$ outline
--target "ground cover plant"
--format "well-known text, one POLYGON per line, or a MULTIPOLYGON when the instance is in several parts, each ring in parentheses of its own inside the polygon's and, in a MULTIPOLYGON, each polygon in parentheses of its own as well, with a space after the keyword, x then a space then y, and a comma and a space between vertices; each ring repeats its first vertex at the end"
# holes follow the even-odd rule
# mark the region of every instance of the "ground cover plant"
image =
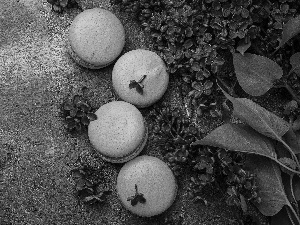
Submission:
MULTIPOLYGON (((267 216, 273 216, 280 213, 281 217, 285 218, 285 224, 300 224, 299 213, 299 191, 300 185, 299 181, 300 169, 299 159, 300 147, 300 114, 298 113, 291 115, 288 122, 268 111, 249 99, 234 97, 222 90, 227 99, 233 104, 233 114, 246 124, 234 124, 226 123, 212 131, 209 135, 191 145, 209 145, 224 148, 233 151, 243 152, 251 154, 247 160, 248 168, 257 175, 259 191, 261 202, 256 204, 261 213, 267 216)), ((299 76, 299 53, 293 54, 290 58, 291 70, 284 76, 286 79, 280 80, 283 75, 283 71, 279 65, 275 62, 266 57, 243 52, 233 54, 233 62, 238 82, 245 92, 253 96, 259 96, 265 94, 268 90, 274 86, 274 82, 279 80, 281 86, 287 89, 293 99, 285 107, 285 114, 290 114, 298 110, 299 97, 289 85, 287 79, 293 73, 299 76)), ((290 20, 284 25, 282 37, 278 47, 273 54, 287 43, 291 39, 300 32, 300 17, 295 17, 290 20)), ((278 224, 278 222, 274 219, 271 224, 278 224)))
POLYGON ((72 133, 78 133, 82 131, 87 130, 87 126, 89 125, 90 121, 97 120, 97 116, 93 113, 97 110, 93 108, 92 108, 89 102, 90 98, 93 96, 93 92, 89 90, 88 89, 87 87, 83 87, 81 91, 83 93, 81 94, 74 95, 71 99, 66 99, 62 105, 62 115, 65 120, 67 130, 71 132, 72 133))
POLYGON ((97 170, 90 168, 86 166, 82 166, 74 169, 71 171, 71 175, 75 183, 75 187, 76 195, 83 203, 91 205, 98 203, 102 203, 106 201, 106 197, 111 193, 111 191, 106 189, 100 190, 99 189, 99 184, 103 182, 103 177, 101 177, 101 173, 97 170))

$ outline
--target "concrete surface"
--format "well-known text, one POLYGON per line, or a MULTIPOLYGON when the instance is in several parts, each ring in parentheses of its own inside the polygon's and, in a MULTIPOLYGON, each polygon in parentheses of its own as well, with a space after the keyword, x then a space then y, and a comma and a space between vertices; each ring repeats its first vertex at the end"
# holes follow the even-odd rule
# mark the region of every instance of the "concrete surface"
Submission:
MULTIPOLYGON (((89 225, 96 224, 124 225, 129 224, 161 224, 159 218, 145 219, 135 216, 125 210, 118 199, 115 190, 115 180, 120 167, 103 162, 93 151, 86 134, 74 137, 67 133, 64 127, 64 122, 60 115, 60 108, 62 101, 70 95, 75 95, 84 85, 95 91, 96 96, 93 100, 93 104, 98 107, 113 98, 110 88, 110 76, 113 65, 103 69, 94 71, 82 68, 74 63, 67 54, 65 44, 68 27, 75 16, 80 12, 76 9, 67 10, 62 14, 51 12, 51 6, 44 0, 0 0, 0 160, 0 224, 30 225, 71 224, 89 225), (74 183, 70 176, 70 170, 73 169, 79 155, 86 160, 86 163, 96 168, 103 166, 107 186, 113 190, 105 204, 92 207, 88 207, 78 202, 74 195, 74 183)), ((179 183, 180 191, 176 201, 165 215, 183 214, 186 224, 229 224, 230 219, 235 218, 235 213, 233 209, 227 207, 217 194, 214 203, 206 207, 201 204, 195 205, 187 199, 185 180, 179 183)), ((145 38, 137 26, 128 18, 110 6, 108 1, 85 0, 79 1, 83 8, 103 7, 116 13, 123 23, 126 31, 126 45, 124 52, 138 48, 146 48, 145 38)), ((150 143, 143 154, 161 156, 153 150, 150 143)), ((176 90, 172 84, 166 98, 172 96, 177 99, 176 90)))

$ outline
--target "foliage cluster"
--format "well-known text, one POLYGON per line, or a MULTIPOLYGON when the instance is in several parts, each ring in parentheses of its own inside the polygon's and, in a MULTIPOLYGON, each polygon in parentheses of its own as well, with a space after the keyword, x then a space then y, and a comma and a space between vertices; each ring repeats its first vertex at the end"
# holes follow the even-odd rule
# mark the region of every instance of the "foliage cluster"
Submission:
MULTIPOLYGON (((264 56, 242 52, 243 53, 233 53, 233 62, 237 79, 240 85, 246 93, 252 96, 259 96, 263 95, 272 88, 285 87, 293 99, 285 105, 283 114, 289 118, 289 122, 268 111, 251 100, 246 98, 233 97, 221 88, 225 96, 233 104, 233 114, 245 123, 243 124, 236 124, 226 123, 214 130, 204 138, 193 143, 192 145, 206 145, 227 149, 231 151, 248 153, 249 155, 246 165, 249 170, 257 175, 257 184, 259 188, 258 194, 261 204, 255 203, 262 214, 276 218, 279 217, 284 219, 279 223, 290 224, 300 224, 299 203, 300 198, 299 194, 300 186, 300 164, 299 160, 300 148, 300 117, 298 105, 300 103, 299 93, 289 86, 287 79, 282 79, 284 72, 282 68, 275 62, 264 56)), ((289 20, 284 26, 281 40, 275 52, 276 52, 300 32, 300 17, 298 16, 289 20)), ((297 52, 290 57, 289 61, 292 69, 283 77, 286 78, 293 74, 299 78, 300 54, 297 52)), ((277 220, 273 219, 271 224, 278 224, 277 220)))
POLYGON ((206 203, 208 202, 200 196, 203 188, 209 186, 222 187, 220 191, 225 192, 225 196, 228 205, 235 205, 246 211, 248 201, 260 202, 260 198, 257 193, 257 187, 255 175, 244 169, 244 165, 245 159, 243 154, 232 152, 228 152, 220 148, 208 147, 209 146, 200 147, 191 145, 198 138, 202 135, 196 127, 183 115, 179 109, 172 110, 165 105, 161 108, 155 107, 150 113, 150 118, 152 118, 152 130, 154 134, 154 141, 164 156, 165 160, 173 171, 176 176, 180 176, 187 171, 191 172, 191 179, 189 188, 190 196, 194 201, 201 200, 206 203))
POLYGON ((109 190, 99 190, 99 185, 102 181, 101 176, 99 179, 99 171, 97 170, 93 170, 92 168, 84 167, 79 167, 71 171, 71 175, 73 179, 75 182, 75 187, 76 195, 83 203, 91 205, 98 203, 102 203, 106 201, 106 197, 112 192, 109 190), (93 178, 95 177, 94 173, 97 173, 96 178, 97 176, 97 179, 93 178))
POLYGON ((165 61, 171 74, 176 74, 181 76, 184 82, 188 84, 183 86, 186 93, 192 105, 197 106, 206 100, 208 106, 215 101, 215 91, 217 87, 215 81, 224 62, 223 52, 230 51, 232 54, 236 50, 243 52, 249 48, 264 55, 269 55, 278 44, 278 39, 280 38, 283 26, 288 20, 295 16, 300 7, 300 2, 295 0, 266 1, 264 0, 236 0, 232 1, 224 0, 153 0, 149 1, 145 0, 111 0, 113 4, 120 4, 125 11, 133 16, 138 20, 152 40, 152 47, 165 61))
POLYGON ((95 109, 92 108, 89 102, 89 98, 93 97, 93 92, 92 92, 85 87, 83 87, 82 90, 82 94, 74 95, 72 99, 67 99, 62 105, 62 110, 64 119, 65 117, 66 126, 67 130, 71 132, 72 133, 78 132, 78 133, 86 129, 90 122, 97 119, 97 117, 94 113, 95 109))

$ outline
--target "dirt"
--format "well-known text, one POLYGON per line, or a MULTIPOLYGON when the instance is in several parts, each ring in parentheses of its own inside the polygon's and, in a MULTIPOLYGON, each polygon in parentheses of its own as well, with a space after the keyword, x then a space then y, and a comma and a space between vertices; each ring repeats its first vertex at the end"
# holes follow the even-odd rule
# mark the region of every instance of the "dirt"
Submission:
MULTIPOLYGON (((61 116, 61 104, 63 100, 79 92, 82 87, 86 86, 94 91, 93 106, 98 107, 113 99, 110 77, 113 65, 100 70, 89 70, 76 65, 66 52, 66 41, 68 28, 73 19, 80 11, 76 9, 71 9, 59 14, 51 11, 51 5, 44 0, 1 0, 0 5, 0 153, 0 225, 13 224, 19 225, 78 224, 84 225, 101 224, 117 225, 136 224, 163 224, 164 217, 175 217, 182 216, 185 224, 205 224, 224 225, 228 224, 237 217, 237 209, 228 207, 225 202, 219 194, 215 194, 210 197, 208 206, 192 203, 187 194, 188 174, 179 183, 179 191, 176 201, 166 212, 159 216, 147 219, 136 216, 125 210, 118 199, 115 188, 116 178, 121 166, 107 163, 96 155, 86 135, 73 136, 66 132, 64 120, 61 116), (74 195, 74 182, 70 175, 70 170, 74 168, 79 155, 89 166, 102 170, 107 187, 113 191, 106 202, 92 207, 83 205, 74 195)), ((139 48, 147 49, 146 38, 136 23, 131 19, 110 5, 108 1, 85 0, 80 2, 84 9, 96 7, 102 7, 113 11, 120 19, 124 25, 126 32, 126 45, 122 54, 127 51, 139 48)), ((178 92, 175 81, 171 80, 170 87, 163 100, 168 101, 174 106, 183 106, 178 92)), ((152 147, 150 138, 146 149, 141 153, 156 156, 161 158, 161 154, 152 147)), ((144 115, 148 110, 143 110, 144 115)))

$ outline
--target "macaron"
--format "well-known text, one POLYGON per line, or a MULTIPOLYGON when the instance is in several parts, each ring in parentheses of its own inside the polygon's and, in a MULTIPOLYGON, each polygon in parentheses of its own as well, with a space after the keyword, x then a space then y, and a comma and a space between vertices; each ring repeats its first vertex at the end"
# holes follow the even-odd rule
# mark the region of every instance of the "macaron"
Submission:
POLYGON ((88 9, 77 15, 70 26, 68 40, 68 51, 72 58, 81 66, 92 69, 98 69, 106 66, 110 64, 120 55, 125 43, 125 33, 123 25, 117 17, 110 11, 100 8, 94 8, 92 9, 88 9))
POLYGON ((169 75, 165 64, 163 60, 154 52, 148 50, 140 49, 136 49, 138 50, 133 50, 126 53, 119 58, 115 64, 112 73, 112 82, 114 90, 119 97, 123 100, 130 103, 135 105, 140 108, 148 107, 158 101, 164 94, 167 89, 169 81, 169 75))
POLYGON ((145 217, 149 217, 157 215, 168 209, 173 203, 176 197, 177 191, 177 186, 175 177, 173 173, 166 163, 155 157, 143 155, 145 156, 139 156, 128 162, 121 168, 117 178, 117 190, 118 196, 125 208, 137 215, 145 217))
POLYGON ((145 145, 148 137, 148 130, 144 118, 138 109, 132 104, 122 101, 114 101, 101 106, 95 113, 97 116, 97 120, 91 121, 88 127, 88 136, 91 143, 96 150, 97 150, 104 160, 114 163, 122 163, 130 160, 135 157, 141 152, 145 145))

